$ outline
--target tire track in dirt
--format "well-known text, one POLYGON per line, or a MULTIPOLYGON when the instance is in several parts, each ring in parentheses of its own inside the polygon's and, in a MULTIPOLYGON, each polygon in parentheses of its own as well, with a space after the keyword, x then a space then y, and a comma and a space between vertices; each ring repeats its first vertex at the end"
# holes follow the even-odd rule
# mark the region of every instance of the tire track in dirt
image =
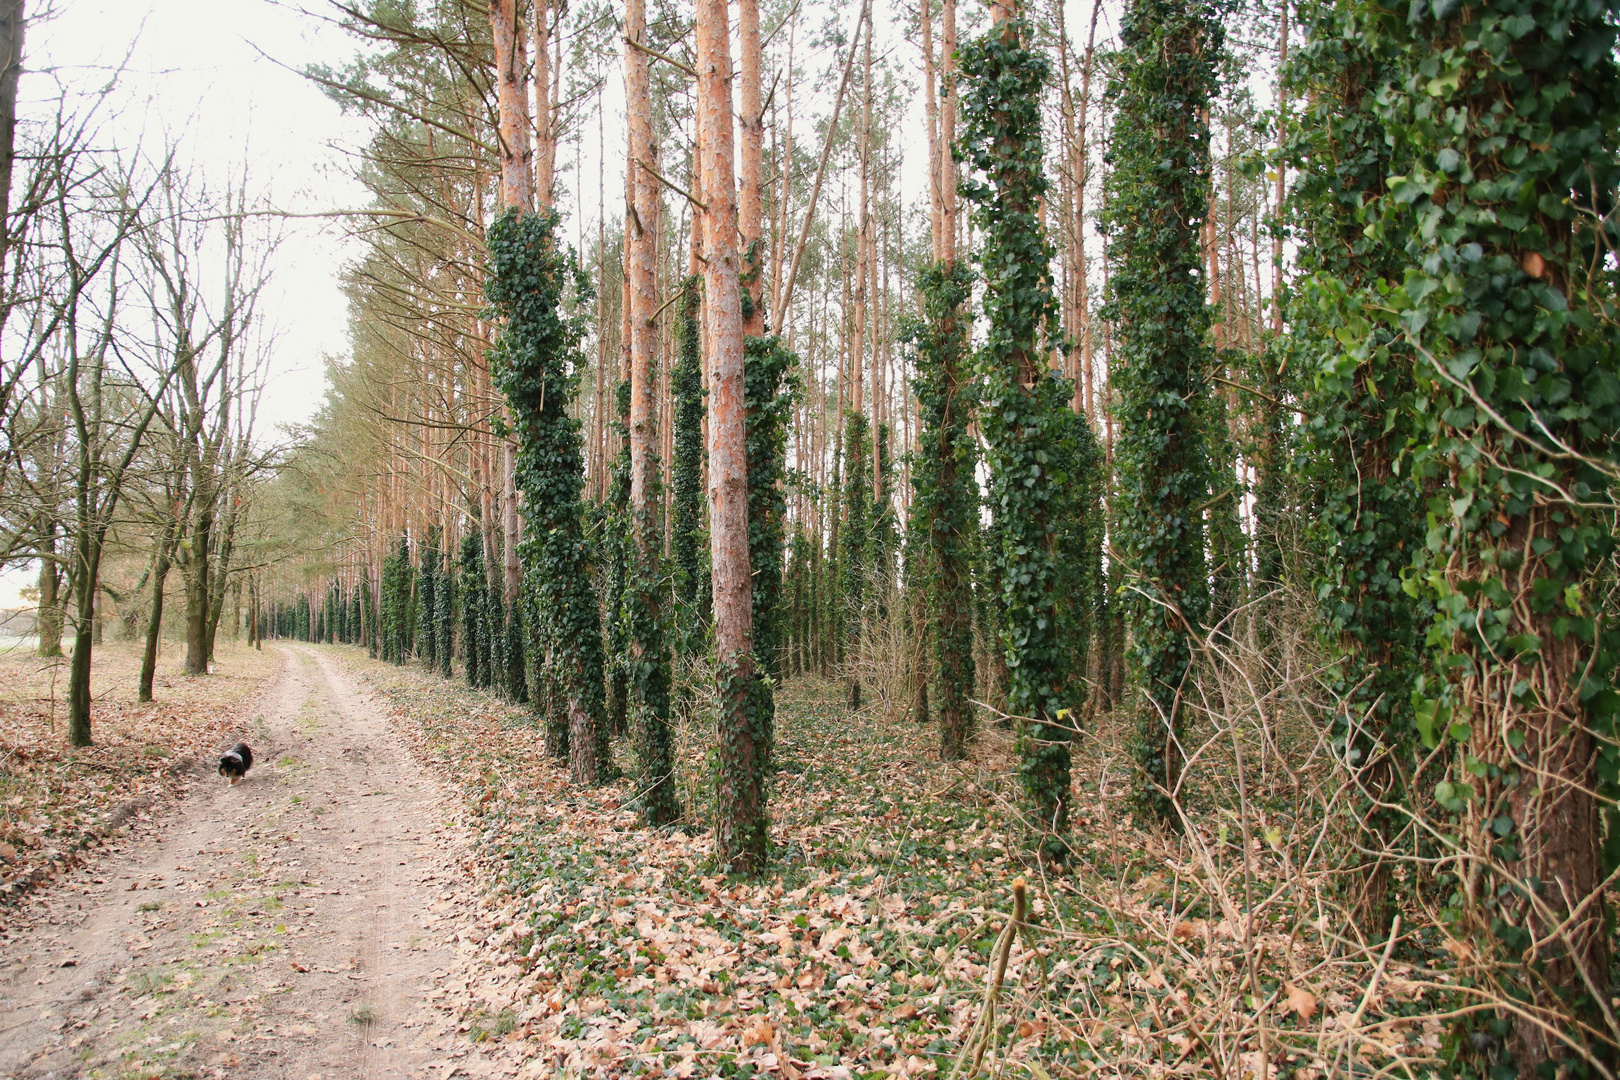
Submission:
POLYGON ((467 1045, 429 995, 457 960, 446 933, 464 913, 452 900, 463 842, 451 826, 444 791, 389 725, 385 712, 324 653, 285 647, 283 667, 264 693, 253 726, 242 733, 257 757, 249 778, 235 787, 199 770, 193 791, 159 833, 83 872, 52 896, 48 920, 8 944, 0 958, 0 1077, 225 1076, 255 1078, 446 1076, 467 1045))

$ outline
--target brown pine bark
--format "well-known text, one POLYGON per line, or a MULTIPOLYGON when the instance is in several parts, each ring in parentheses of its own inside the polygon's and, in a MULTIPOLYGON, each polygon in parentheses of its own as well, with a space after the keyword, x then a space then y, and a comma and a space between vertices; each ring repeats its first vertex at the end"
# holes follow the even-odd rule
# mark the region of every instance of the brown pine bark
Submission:
MULTIPOLYGON (((657 507, 652 498, 657 479, 654 416, 654 357, 658 343, 653 321, 657 308, 657 271, 658 183, 648 169, 630 165, 630 207, 625 226, 627 334, 630 393, 629 430, 631 519, 639 616, 632 629, 631 652, 638 665, 667 663, 655 630, 661 618, 661 593, 658 583, 657 507)), ((673 796, 667 756, 668 694, 647 692, 647 679, 637 679, 633 690, 637 730, 644 733, 641 741, 644 772, 641 818, 648 825, 663 825, 676 817, 677 803, 673 796)), ((646 16, 645 0, 625 0, 625 75, 629 161, 655 165, 648 55, 636 46, 644 44, 646 16)))
POLYGON ((1081 345, 1080 361, 1084 411, 1088 418, 1094 417, 1096 405, 1093 381, 1093 340, 1089 301, 1089 269, 1084 235, 1085 223, 1085 187, 1089 177, 1088 118, 1094 60, 1095 34, 1102 4, 1100 0, 1094 0, 1086 49, 1082 65, 1082 85, 1079 112, 1077 151, 1078 160, 1075 167, 1075 216, 1077 287, 1077 309, 1079 314, 1081 345))
POLYGON ((957 114, 957 90, 955 80, 955 57, 958 44, 955 0, 942 0, 942 55, 940 71, 940 111, 939 168, 941 176, 943 261, 948 265, 955 263, 958 226, 958 194, 956 188, 957 173, 952 150, 957 114))
MULTIPOLYGON (((1282 334, 1283 313, 1282 308, 1283 278, 1282 226, 1287 168, 1280 162, 1276 170, 1275 195, 1276 230, 1273 257, 1272 328, 1274 335, 1282 334)), ((1285 71, 1288 61, 1289 31, 1289 6, 1286 2, 1281 5, 1281 15, 1279 39, 1279 72, 1285 71)), ((1280 110, 1286 118, 1287 99, 1283 92, 1282 77, 1279 75, 1278 98, 1280 110)), ((1257 233, 1255 239, 1256 257, 1258 257, 1259 238, 1257 233)))
POLYGON ((928 172, 931 210, 930 217, 932 258, 937 262, 943 260, 943 199, 940 151, 940 110, 938 96, 938 74, 935 63, 933 33, 933 16, 929 0, 920 0, 919 25, 924 62, 924 98, 925 122, 928 151, 928 172))
POLYGON ((535 184, 538 209, 550 209, 554 200, 556 145, 553 117, 554 105, 552 90, 552 61, 548 51, 551 40, 551 13, 549 0, 535 0, 533 17, 535 44, 534 80, 535 184))
POLYGON ((498 116, 498 135, 501 171, 500 199, 502 207, 515 207, 524 212, 533 206, 527 93, 524 84, 527 65, 526 51, 517 18, 517 0, 489 0, 489 12, 495 52, 498 116))
POLYGON ((738 255, 733 224, 736 207, 732 122, 728 12, 726 0, 698 0, 696 13, 697 93, 697 146, 707 207, 704 322, 708 332, 709 493, 716 674, 719 706, 716 857, 734 872, 757 874, 764 868, 767 832, 761 732, 750 713, 755 667, 752 651, 752 592, 748 539, 743 336, 738 255))
POLYGON ((738 151, 738 227, 741 237, 743 286, 750 300, 744 307, 743 333, 748 336, 763 336, 765 332, 765 313, 763 305, 763 268, 765 255, 763 240, 763 200, 761 186, 761 162, 763 149, 762 60, 758 0, 738 0, 738 27, 739 59, 737 75, 740 137, 738 151))

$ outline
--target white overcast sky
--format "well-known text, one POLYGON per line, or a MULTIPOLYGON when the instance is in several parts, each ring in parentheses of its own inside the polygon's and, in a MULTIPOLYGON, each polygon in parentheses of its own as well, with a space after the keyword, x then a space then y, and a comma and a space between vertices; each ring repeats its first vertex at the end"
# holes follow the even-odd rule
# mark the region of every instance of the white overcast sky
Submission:
MULTIPOLYGON (((121 66, 111 108, 118 118, 108 135, 125 150, 129 141, 179 136, 181 161, 217 183, 239 173, 245 160, 254 184, 266 190, 278 208, 304 213, 364 204, 365 192, 353 181, 346 151, 364 140, 364 128, 293 71, 277 64, 340 63, 355 52, 356 42, 330 24, 267 0, 58 0, 55 16, 29 26, 20 96, 23 111, 55 94, 55 80, 79 89, 99 85, 121 66)), ((279 335, 262 416, 273 424, 306 420, 322 399, 322 356, 346 351, 345 307, 336 279, 348 250, 340 231, 317 219, 290 223, 288 238, 276 256, 271 285, 262 310, 279 335)))
MULTIPOLYGON (((355 53, 357 42, 330 24, 267 0, 55 0, 53 16, 29 25, 19 104, 23 117, 50 109, 59 83, 75 91, 91 91, 122 67, 109 108, 105 139, 126 150, 145 137, 156 147, 167 132, 180 137, 182 161, 216 182, 236 174, 247 160, 252 178, 281 209, 310 213, 365 204, 365 191, 351 179, 351 150, 365 141, 365 128, 282 63, 294 66, 315 61, 339 64, 355 53)), ((316 219, 292 222, 276 260, 262 311, 279 333, 261 417, 271 425, 301 422, 311 416, 324 397, 323 357, 346 353, 346 315, 337 275, 352 250, 339 230, 316 219)), ((0 576, 0 609, 20 605, 19 588, 32 583, 32 567, 16 567, 0 576)), ((30 0, 31 16, 46 5, 30 0)))

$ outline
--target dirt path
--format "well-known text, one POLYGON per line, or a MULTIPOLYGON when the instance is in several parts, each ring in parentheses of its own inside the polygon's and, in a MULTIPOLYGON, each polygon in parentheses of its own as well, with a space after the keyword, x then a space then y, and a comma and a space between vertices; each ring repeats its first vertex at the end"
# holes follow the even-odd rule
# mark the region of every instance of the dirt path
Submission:
POLYGON ((284 666, 265 691, 252 727, 244 733, 257 758, 248 779, 234 788, 210 773, 198 772, 195 790, 160 831, 56 889, 48 919, 0 953, 0 1077, 102 1077, 201 1076, 325 1078, 447 1075, 466 1042, 430 1000, 437 977, 455 965, 455 951, 446 941, 460 844, 445 823, 449 813, 435 778, 418 766, 379 708, 327 655, 299 647, 284 649, 284 666))

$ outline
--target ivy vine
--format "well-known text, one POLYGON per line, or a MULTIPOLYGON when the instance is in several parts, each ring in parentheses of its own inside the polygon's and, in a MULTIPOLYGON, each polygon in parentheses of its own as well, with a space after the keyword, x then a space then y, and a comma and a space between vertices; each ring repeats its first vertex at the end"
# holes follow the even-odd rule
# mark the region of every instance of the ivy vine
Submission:
POLYGON ((1029 44, 1034 29, 1021 14, 992 27, 961 50, 963 130, 960 155, 985 178, 965 180, 962 187, 984 239, 979 253, 988 336, 975 356, 997 544, 989 554, 998 563, 1001 649, 1008 667, 1007 711, 1018 718, 1018 773, 1043 828, 1042 857, 1062 860, 1068 820, 1070 783, 1069 654, 1058 621, 1060 575, 1055 548, 1062 483, 1054 456, 1068 423, 1068 386, 1050 370, 1047 360, 1059 323, 1051 270, 1053 250, 1040 219, 1046 190, 1040 105, 1051 68, 1029 44))
POLYGON ((1126 607, 1135 716, 1134 754, 1144 775, 1134 798, 1139 808, 1159 820, 1177 824, 1169 794, 1179 785, 1184 701, 1195 639, 1210 607, 1202 515, 1211 494, 1211 475, 1199 402, 1207 395, 1210 355, 1199 230, 1209 211, 1210 168, 1207 108, 1216 84, 1216 65, 1224 35, 1211 5, 1200 0, 1132 0, 1121 26, 1121 48, 1108 91, 1118 107, 1107 156, 1110 166, 1103 222, 1114 266, 1103 316, 1115 325, 1110 377, 1118 392, 1116 535, 1130 585, 1126 607))
POLYGON ((550 665, 556 671, 567 699, 571 777, 577 782, 594 782, 608 773, 607 730, 603 714, 603 643, 591 578, 580 493, 584 482, 580 422, 568 412, 584 362, 579 350, 584 316, 564 310, 566 295, 587 296, 590 288, 574 257, 555 235, 560 218, 555 212, 522 214, 510 209, 497 218, 487 233, 489 260, 484 294, 504 326, 491 356, 493 380, 508 400, 518 441, 516 477, 528 526, 521 550, 526 577, 550 650, 550 665))
POLYGON ((968 355, 971 319, 966 310, 974 278, 968 266, 932 263, 920 273, 918 285, 923 301, 923 317, 906 322, 901 335, 913 348, 916 374, 912 383, 919 410, 918 445, 912 471, 914 493, 912 512, 915 531, 926 537, 927 557, 916 560, 917 586, 926 598, 928 631, 932 652, 933 703, 939 718, 940 754, 947 760, 962 760, 975 723, 971 701, 974 689, 972 563, 980 495, 974 473, 978 452, 968 429, 975 396, 968 355))

